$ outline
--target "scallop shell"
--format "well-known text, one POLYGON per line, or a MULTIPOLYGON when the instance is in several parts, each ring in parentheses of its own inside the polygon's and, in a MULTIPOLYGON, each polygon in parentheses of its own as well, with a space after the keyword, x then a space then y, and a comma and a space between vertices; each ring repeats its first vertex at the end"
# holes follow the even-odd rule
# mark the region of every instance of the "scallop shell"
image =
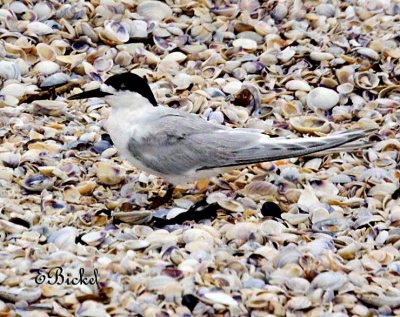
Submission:
POLYGON ((107 21, 103 30, 100 31, 99 35, 100 39, 104 41, 107 44, 112 46, 115 45, 124 43, 128 41, 129 39, 129 34, 125 27, 121 24, 115 21, 107 21))
POLYGON ((164 3, 159 1, 142 1, 138 6, 136 10, 139 15, 149 20, 161 21, 172 16, 172 11, 170 7, 164 3))
POLYGON ((331 129, 329 122, 326 119, 313 116, 301 116, 297 117, 293 117, 289 119, 289 122, 293 128, 300 132, 307 133, 313 133, 317 132, 328 133, 331 129))

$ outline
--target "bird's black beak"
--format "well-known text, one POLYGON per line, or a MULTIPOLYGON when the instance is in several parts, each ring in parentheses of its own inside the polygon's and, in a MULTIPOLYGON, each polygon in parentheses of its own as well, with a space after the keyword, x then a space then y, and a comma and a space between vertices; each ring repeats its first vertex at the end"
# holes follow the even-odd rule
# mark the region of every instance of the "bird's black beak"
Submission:
POLYGON ((95 89, 87 91, 68 97, 68 100, 74 100, 91 98, 96 97, 103 97, 108 95, 112 95, 111 93, 105 92, 98 88, 99 89, 95 89))

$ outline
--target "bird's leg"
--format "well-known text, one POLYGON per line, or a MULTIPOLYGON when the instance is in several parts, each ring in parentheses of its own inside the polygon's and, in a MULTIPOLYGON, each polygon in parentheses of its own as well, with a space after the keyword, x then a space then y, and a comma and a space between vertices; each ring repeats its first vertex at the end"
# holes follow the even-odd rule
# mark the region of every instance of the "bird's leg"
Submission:
POLYGON ((149 208, 151 209, 155 209, 161 206, 162 205, 167 204, 171 202, 173 198, 173 194, 174 192, 175 186, 171 184, 169 184, 168 183, 167 188, 165 195, 163 197, 157 196, 152 201, 149 208))

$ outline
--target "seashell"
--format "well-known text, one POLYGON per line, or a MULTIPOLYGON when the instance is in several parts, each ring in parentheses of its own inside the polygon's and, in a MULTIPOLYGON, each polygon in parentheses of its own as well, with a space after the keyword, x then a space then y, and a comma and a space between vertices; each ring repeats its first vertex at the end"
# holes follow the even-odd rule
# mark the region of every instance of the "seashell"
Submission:
POLYGON ((0 220, 0 229, 4 232, 13 234, 18 233, 22 233, 27 230, 27 227, 8 221, 1 219, 0 220))
POLYGON ((286 287, 290 289, 294 294, 298 294, 300 295, 308 292, 308 291, 310 287, 310 282, 307 280, 303 278, 299 277, 292 277, 294 278, 290 278, 286 279, 285 283, 286 287))
POLYGON ((79 53, 86 52, 88 50, 89 46, 89 45, 86 41, 82 40, 79 40, 72 43, 71 48, 75 51, 79 53))
POLYGON ((329 271, 328 272, 324 272, 319 274, 312 280, 311 284, 311 288, 320 288, 324 290, 338 290, 342 288, 348 281, 348 280, 347 276, 343 273, 339 272, 329 271))
POLYGON ((357 53, 363 56, 370 58, 374 60, 379 60, 380 57, 378 53, 372 49, 371 48, 367 48, 363 47, 364 48, 359 48, 357 49, 357 53))
POLYGON ((276 65, 278 62, 278 60, 276 56, 267 52, 265 52, 260 55, 259 60, 264 66, 276 65))
POLYGON ((224 209, 231 212, 240 212, 238 213, 244 212, 244 207, 239 203, 235 201, 231 200, 218 200, 217 202, 219 206, 220 206, 224 209))
POLYGON ((180 63, 186 60, 187 59, 187 55, 181 52, 173 52, 168 54, 163 58, 162 62, 176 62, 180 63))
POLYGON ((251 39, 244 38, 240 38, 235 40, 232 42, 233 47, 239 48, 243 49, 247 51, 253 51, 257 49, 257 42, 251 39))
POLYGON ((0 77, 1 77, 7 80, 8 79, 17 79, 20 77, 21 73, 20 67, 19 67, 18 63, 14 63, 9 61, 3 61, 5 60, 1 61, 0 62, 0 77))
POLYGON ((138 14, 146 19, 150 20, 161 21, 172 16, 172 11, 170 7, 166 4, 162 2, 158 1, 153 1, 145 0, 147 1, 140 2, 138 6, 137 7, 136 11, 138 14))
POLYGON ((150 244, 148 241, 144 240, 130 240, 123 243, 125 249, 134 250, 138 250, 147 248, 150 244))
POLYGON ((70 77, 69 75, 61 72, 59 72, 51 75, 45 79, 43 81, 40 86, 42 88, 60 85, 67 83, 69 81, 70 77))
POLYGON ((204 297, 200 299, 205 299, 208 303, 215 304, 220 304, 229 306, 236 307, 239 305, 237 301, 233 299, 230 295, 220 292, 209 292, 205 294, 204 293, 204 297))
POLYGON ((102 41, 103 41, 107 44, 112 46, 113 45, 121 44, 127 42, 129 39, 129 34, 128 32, 123 25, 115 21, 107 21, 103 30, 100 31, 99 36, 102 41))
POLYGON ((288 10, 287 6, 282 3, 278 3, 272 11, 271 13, 271 17, 275 20, 279 21, 284 19, 287 15, 288 14, 288 10))
POLYGON ((75 316, 79 317, 94 316, 110 317, 111 315, 107 313, 107 312, 103 304, 95 301, 93 300, 86 300, 77 307, 75 312, 75 316))
POLYGON ((310 109, 317 110, 317 109, 328 110, 334 107, 339 101, 339 94, 333 90, 327 88, 321 87, 320 87, 312 89, 308 94, 307 97, 307 105, 310 109))
POLYGON ((130 65, 132 61, 132 57, 130 53, 126 51, 120 51, 117 55, 114 60, 116 64, 120 65, 125 67, 130 65))
POLYGON ((311 301, 305 296, 295 296, 297 297, 293 297, 287 302, 286 307, 287 309, 296 310, 301 310, 309 308, 311 305, 311 301))
POLYGON ((334 5, 325 3, 323 3, 318 5, 317 5, 315 9, 317 14, 321 16, 330 17, 334 17, 336 12, 336 9, 334 5))
POLYGON ((225 115, 231 122, 242 123, 246 122, 247 118, 248 120, 249 115, 246 109, 242 107, 234 107, 226 105, 224 105, 221 110, 225 115))
POLYGON ((43 1, 36 3, 33 8, 33 13, 34 11, 36 15, 38 20, 41 21, 47 20, 51 18, 54 14, 54 5, 49 2, 45 1, 41 2, 43 1))
POLYGON ((26 176, 20 183, 21 186, 27 190, 33 192, 41 192, 42 190, 51 188, 53 185, 53 181, 51 178, 38 174, 34 174, 32 175, 26 176))
POLYGON ((44 23, 38 21, 35 21, 28 23, 27 28, 29 31, 36 35, 41 36, 50 34, 54 33, 54 30, 49 26, 44 23))
POLYGON ((310 85, 305 81, 303 80, 289 80, 285 85, 286 89, 291 90, 298 91, 296 90, 306 91, 310 91, 311 89, 310 85))
POLYGON ((130 37, 132 38, 139 39, 144 39, 148 37, 148 25, 146 21, 138 20, 123 19, 120 24, 125 27, 128 32, 130 37))
POLYGON ((79 64, 85 59, 86 55, 86 53, 80 53, 82 54, 68 55, 58 56, 57 55, 56 60, 66 64, 70 64, 72 69, 73 68, 75 67, 79 64))
POLYGON ((345 83, 340 85, 335 89, 340 93, 338 94, 344 94, 346 95, 351 93, 352 91, 353 93, 354 88, 353 84, 349 83, 345 83))
POLYGON ((233 4, 228 4, 223 6, 211 8, 211 12, 217 15, 233 18, 238 14, 239 10, 238 6, 233 4))
POLYGON ((331 129, 329 122, 325 119, 313 116, 300 116, 298 117, 293 117, 289 119, 289 122, 291 126, 295 129, 300 132, 307 133, 313 133, 317 132, 328 133, 331 129))
POLYGON ((310 53, 310 58, 315 61, 328 61, 334 59, 334 55, 330 54, 332 53, 319 52, 315 52, 315 51, 310 53))
POLYGON ((66 110, 67 104, 65 103, 60 101, 50 100, 37 100, 32 103, 33 109, 36 112, 45 115, 57 116, 65 113, 65 108, 66 110))
POLYGON ((290 47, 287 47, 277 55, 277 58, 281 61, 285 63, 286 62, 290 61, 294 55, 295 55, 296 51, 290 47))
POLYGON ((23 302, 32 303, 37 301, 42 295, 41 289, 39 288, 33 288, 33 289, 22 287, 12 287, 10 288, 2 286, 0 288, 0 298, 9 301, 14 302, 12 303, 23 302))
POLYGON ((337 70, 336 71, 336 77, 337 77, 340 84, 349 83, 353 84, 354 82, 354 75, 355 71, 353 67, 351 66, 344 66, 337 70))
POLYGON ((246 11, 251 14, 252 13, 257 10, 260 6, 260 4, 258 0, 241 0, 239 5, 239 9, 242 10, 246 11))
POLYGON ((265 118, 269 116, 273 113, 274 108, 269 106, 265 106, 257 109, 252 113, 252 116, 256 118, 261 118, 261 119, 265 118))
POLYGON ((96 71, 100 72, 100 73, 109 71, 112 68, 113 64, 113 60, 105 58, 98 58, 94 61, 93 66, 96 71))
POLYGON ((135 224, 139 225, 140 224, 148 223, 152 218, 152 212, 148 211, 132 211, 128 212, 114 212, 112 215, 115 220, 126 223, 135 224))
POLYGON ((96 170, 96 175, 101 183, 107 185, 115 185, 121 183, 125 178, 125 171, 121 170, 119 166, 112 163, 113 162, 106 161, 102 161, 104 162, 99 162, 94 165, 94 166, 96 170))
POLYGON ((227 230, 225 236, 228 241, 235 240, 247 241, 251 238, 255 239, 254 238, 254 237, 257 233, 259 228, 259 225, 254 223, 248 222, 239 222, 241 223, 237 223, 231 227, 227 230))
POLYGON ((268 220, 264 221, 261 227, 260 231, 264 234, 268 236, 279 236, 286 228, 284 225, 274 220, 268 220))
POLYGON ((56 245, 60 250, 69 250, 74 247, 75 243, 75 239, 78 233, 77 229, 74 227, 64 227, 55 232, 51 234, 50 235, 48 239, 48 243, 52 243, 56 245))
POLYGON ((93 246, 98 246, 104 241, 107 236, 107 232, 103 231, 94 231, 96 232, 91 232, 83 235, 80 239, 85 243, 88 245, 93 246))
POLYGON ((277 196, 278 192, 278 188, 274 185, 268 182, 262 181, 253 181, 251 182, 245 186, 244 190, 243 190, 246 197, 249 197, 257 201, 268 198, 269 197, 273 197, 277 196))
POLYGON ((42 61, 38 63, 34 66, 33 70, 39 73, 40 74, 48 76, 57 72, 60 70, 60 66, 56 63, 55 62, 46 60, 47 61, 42 61))
POLYGON ((345 219, 337 218, 331 218, 323 220, 317 222, 313 224, 313 229, 317 231, 329 234, 335 234, 339 232, 347 230, 350 226, 351 225, 348 220, 347 222, 345 219))
POLYGON ((0 94, 0 108, 4 106, 17 106, 19 103, 19 99, 17 97, 9 95, 4 95, 0 94))
POLYGON ((354 82, 357 87, 364 89, 372 89, 376 88, 379 84, 379 78, 375 73, 369 72, 359 72, 354 75, 354 82))

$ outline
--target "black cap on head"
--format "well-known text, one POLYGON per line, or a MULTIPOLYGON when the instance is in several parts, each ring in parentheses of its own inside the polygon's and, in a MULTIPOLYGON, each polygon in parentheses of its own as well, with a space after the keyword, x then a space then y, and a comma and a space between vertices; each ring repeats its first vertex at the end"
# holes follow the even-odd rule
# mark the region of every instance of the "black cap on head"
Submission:
POLYGON ((112 76, 105 81, 105 84, 111 86, 117 90, 128 90, 132 92, 136 92, 149 100, 149 101, 153 106, 157 106, 156 100, 147 82, 147 80, 135 74, 128 72, 119 74, 112 76))

